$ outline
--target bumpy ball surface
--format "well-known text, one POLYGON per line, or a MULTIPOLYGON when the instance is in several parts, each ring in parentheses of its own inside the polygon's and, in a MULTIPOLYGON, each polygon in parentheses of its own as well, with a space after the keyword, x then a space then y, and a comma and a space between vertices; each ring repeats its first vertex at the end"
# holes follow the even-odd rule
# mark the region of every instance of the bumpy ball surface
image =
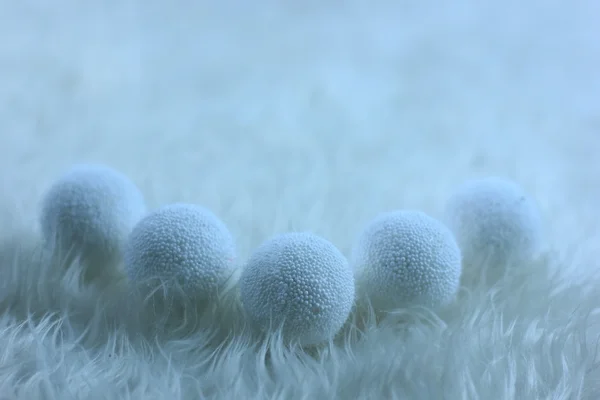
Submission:
POLYGON ((355 294, 353 274, 345 258, 334 245, 324 239, 309 233, 287 233, 275 237, 262 244, 251 256, 240 278, 240 292, 242 304, 251 323, 262 330, 282 327, 284 336, 287 340, 296 340, 303 345, 314 345, 328 340, 334 336, 344 324, 352 308, 355 294))
POLYGON ((461 255, 457 244, 450 230, 440 222, 422 212, 405 210, 382 214, 370 223, 361 234, 353 250, 352 261, 361 295, 367 297, 377 311, 389 311, 400 308, 414 306, 437 307, 448 303, 453 300, 459 288, 461 272, 461 255))
POLYGON ((185 296, 198 300, 207 300, 218 294, 222 284, 230 277, 234 270, 235 246, 233 237, 223 222, 207 209, 194 205, 178 203, 165 206, 149 214, 136 225, 127 243, 125 254, 125 264, 128 277, 132 284, 145 283, 141 287, 149 285, 167 283, 176 284, 182 289, 185 296))
POLYGON ((461 248, 465 265, 474 266, 506 266, 507 264, 523 262, 532 257, 539 245, 541 234, 541 220, 537 207, 518 185, 511 181, 499 178, 486 178, 486 179, 470 181, 462 185, 448 201, 445 212, 445 221, 454 233, 461 248))
POLYGON ((86 260, 100 263, 120 261, 125 242, 134 225, 141 219, 146 210, 143 195, 129 179, 118 171, 102 165, 75 165, 50 187, 43 199, 41 213, 41 228, 45 241, 53 247, 62 256, 68 253, 79 256, 86 260))

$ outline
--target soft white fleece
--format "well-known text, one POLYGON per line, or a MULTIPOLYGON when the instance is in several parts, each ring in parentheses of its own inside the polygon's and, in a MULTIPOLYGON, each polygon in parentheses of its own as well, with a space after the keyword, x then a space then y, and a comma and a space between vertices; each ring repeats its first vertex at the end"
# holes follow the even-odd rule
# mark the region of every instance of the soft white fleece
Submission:
POLYGON ((270 398, 293 399, 597 399, 600 395, 600 361, 595 360, 600 318, 595 311, 598 303, 600 160, 600 3, 593 0, 463 0, 451 1, 371 0, 146 1, 136 0, 0 0, 0 399, 239 399, 270 398), (180 310, 168 317, 150 312, 128 296, 122 281, 99 287, 77 285, 77 266, 65 272, 40 254, 36 221, 41 195, 55 177, 73 162, 105 162, 129 175, 140 186, 152 207, 175 201, 197 203, 211 209, 227 223, 239 241, 240 266, 253 248, 275 232, 310 230, 329 239, 347 255, 361 227, 378 212, 399 208, 416 208, 438 217, 451 190, 465 178, 496 174, 517 180, 540 204, 546 228, 546 252, 532 265, 520 265, 494 286, 469 284, 454 306, 435 315, 423 310, 409 310, 380 324, 360 323, 362 335, 348 326, 332 347, 306 352, 288 351, 273 341, 268 348, 254 346, 240 319, 235 284, 222 301, 203 312, 188 310, 182 327, 180 310))

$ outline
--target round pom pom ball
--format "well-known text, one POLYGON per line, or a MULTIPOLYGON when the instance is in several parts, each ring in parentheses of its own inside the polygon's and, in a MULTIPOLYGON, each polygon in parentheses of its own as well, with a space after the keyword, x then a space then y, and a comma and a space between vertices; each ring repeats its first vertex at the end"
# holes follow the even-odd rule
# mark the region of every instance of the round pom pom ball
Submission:
POLYGON ((234 271, 235 251, 234 239, 224 223, 210 211, 196 205, 177 203, 162 207, 150 213, 139 222, 132 231, 125 250, 125 269, 130 282, 139 288, 152 290, 165 283, 165 295, 177 297, 182 294, 185 298, 200 301, 208 300, 217 296, 224 283, 230 278, 234 271))
POLYGON ((459 288, 462 269, 460 250, 451 232, 444 224, 420 211, 403 210, 385 213, 377 217, 364 229, 353 249, 352 262, 361 296, 367 297, 375 310, 384 312, 406 307, 423 306, 432 308, 445 305, 454 299, 459 288))
POLYGON ((83 261, 91 263, 101 269, 107 267, 107 264, 120 262, 125 242, 134 225, 141 219, 146 210, 143 196, 134 183, 121 173, 107 166, 90 164, 74 166, 55 182, 49 189, 43 198, 41 212, 41 229, 44 239, 51 247, 53 252, 68 262, 69 256, 78 257, 83 261))
POLYGON ((295 341, 305 346, 315 345, 333 338, 346 321, 352 309, 355 292, 353 274, 345 258, 336 247, 325 239, 309 233, 286 233, 275 237, 265 242, 252 254, 240 278, 240 293, 242 305, 251 324, 265 333, 269 329, 281 329, 285 340, 295 341))
POLYGON ((484 179, 469 181, 464 184, 452 195, 447 203, 445 213, 445 221, 456 237, 462 252, 465 266, 477 266, 504 267, 511 264, 524 262, 532 258, 539 245, 541 236, 541 218, 536 205, 515 182, 499 178, 493 177, 484 179))

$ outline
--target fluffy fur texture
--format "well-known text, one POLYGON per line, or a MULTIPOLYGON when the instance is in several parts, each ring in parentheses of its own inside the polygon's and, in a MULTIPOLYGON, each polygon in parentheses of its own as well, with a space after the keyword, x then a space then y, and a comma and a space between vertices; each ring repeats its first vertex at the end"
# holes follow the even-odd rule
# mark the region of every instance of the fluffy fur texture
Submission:
POLYGON ((25 238, 19 238, 18 243, 2 250, 2 293, 0 393, 7 399, 51 398, 56 399, 273 398, 290 399, 373 398, 480 399, 596 398, 600 391, 597 340, 600 329, 592 287, 585 284, 567 284, 563 274, 557 273, 551 260, 545 259, 509 274, 494 287, 474 287, 463 290, 457 303, 437 316, 423 309, 405 310, 377 320, 368 311, 356 313, 335 341, 312 351, 286 347, 275 333, 265 342, 254 336, 243 321, 236 289, 224 294, 220 301, 204 308, 160 311, 140 298, 135 298, 121 281, 105 288, 82 286, 78 281, 78 266, 48 265, 43 254, 35 250, 25 238))
POLYGON ((396 1, 386 0, 312 1, 150 1, 0 0, 0 243, 0 398, 5 399, 349 399, 598 399, 600 390, 598 290, 600 153, 598 134, 600 80, 599 1, 396 1), (329 239, 347 256, 358 231, 378 213, 396 209, 420 209, 438 219, 452 190, 466 179, 494 175, 516 180, 539 203, 544 223, 544 255, 533 263, 520 265, 493 285, 464 285, 455 304, 434 314, 426 310, 404 310, 377 323, 367 315, 354 315, 333 343, 308 352, 283 347, 275 334, 266 344, 250 334, 241 319, 235 284, 217 303, 193 309, 157 308, 129 295, 121 277, 107 285, 80 285, 79 268, 52 263, 41 249, 37 222, 42 191, 63 169, 76 162, 101 162, 124 172, 140 187, 151 209, 174 201, 202 204, 221 217, 237 239, 241 263, 267 237, 290 230, 309 230, 329 239))

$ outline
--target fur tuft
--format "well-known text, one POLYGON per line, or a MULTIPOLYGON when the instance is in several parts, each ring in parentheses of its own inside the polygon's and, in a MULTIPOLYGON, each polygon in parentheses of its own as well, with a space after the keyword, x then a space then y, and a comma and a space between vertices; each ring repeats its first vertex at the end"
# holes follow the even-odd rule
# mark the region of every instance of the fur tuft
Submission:
POLYGON ((597 280, 568 286, 549 257, 509 273, 492 287, 482 285, 462 288, 456 303, 436 314, 424 308, 406 309, 377 316, 369 306, 356 310, 335 340, 317 348, 303 349, 285 344, 279 332, 264 338, 255 337, 244 322, 235 285, 211 305, 187 304, 187 308, 159 307, 148 299, 136 298, 120 280, 109 286, 90 286, 77 279, 76 264, 66 269, 48 262, 30 241, 30 247, 6 243, 2 251, 0 339, 0 392, 7 398, 92 399, 289 398, 329 399, 333 398, 506 399, 546 398, 591 399, 600 391, 600 360, 596 354, 600 315, 589 290, 597 280))

